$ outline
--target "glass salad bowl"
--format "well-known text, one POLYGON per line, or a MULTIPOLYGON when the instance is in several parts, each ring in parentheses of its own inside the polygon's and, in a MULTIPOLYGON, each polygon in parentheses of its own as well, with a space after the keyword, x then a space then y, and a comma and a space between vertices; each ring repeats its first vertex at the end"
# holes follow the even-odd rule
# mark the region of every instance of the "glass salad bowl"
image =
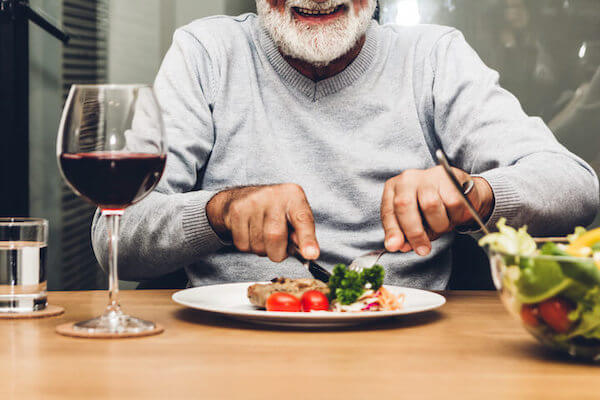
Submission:
POLYGON ((503 221, 499 224, 500 232, 488 235, 481 239, 480 244, 487 247, 493 280, 503 303, 510 313, 536 338, 544 344, 573 357, 596 361, 600 361, 600 266, 599 257, 595 257, 591 246, 573 246, 574 235, 570 235, 571 244, 551 242, 539 244, 526 233, 526 227, 518 230, 505 226, 503 221), (587 253, 590 255, 585 257, 571 255, 587 253))

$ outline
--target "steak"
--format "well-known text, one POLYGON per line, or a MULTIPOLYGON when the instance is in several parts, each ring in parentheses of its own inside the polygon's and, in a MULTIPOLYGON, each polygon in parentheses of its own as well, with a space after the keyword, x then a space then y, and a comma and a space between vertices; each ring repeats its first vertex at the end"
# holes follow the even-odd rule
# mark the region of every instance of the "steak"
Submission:
POLYGON ((247 296, 251 303, 256 306, 261 308, 265 308, 266 302, 270 295, 277 292, 288 293, 296 297, 300 300, 303 294, 308 291, 316 290, 328 296, 330 291, 326 283, 315 279, 305 278, 296 279, 286 278, 275 278, 268 284, 255 284, 248 287, 247 296))

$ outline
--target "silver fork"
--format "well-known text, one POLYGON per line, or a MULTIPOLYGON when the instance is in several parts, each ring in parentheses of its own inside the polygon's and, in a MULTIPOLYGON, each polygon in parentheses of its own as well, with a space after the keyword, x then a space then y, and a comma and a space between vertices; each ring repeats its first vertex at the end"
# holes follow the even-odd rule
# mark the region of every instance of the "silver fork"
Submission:
POLYGON ((386 251, 384 248, 379 250, 372 251, 358 257, 353 260, 348 268, 352 271, 361 272, 365 269, 372 267, 386 251))

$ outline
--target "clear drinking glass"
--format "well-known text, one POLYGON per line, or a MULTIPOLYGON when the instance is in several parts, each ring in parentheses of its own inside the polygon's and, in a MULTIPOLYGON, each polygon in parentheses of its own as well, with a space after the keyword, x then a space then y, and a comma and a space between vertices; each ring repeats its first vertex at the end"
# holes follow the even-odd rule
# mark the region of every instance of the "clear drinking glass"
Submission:
POLYGON ((145 85, 74 85, 71 89, 63 113, 57 138, 57 155, 59 167, 64 178, 75 193, 99 207, 106 222, 108 234, 109 304, 102 316, 75 324, 74 329, 83 330, 89 334, 122 333, 137 333, 155 329, 155 324, 123 314, 118 301, 118 281, 117 264, 119 225, 120 219, 127 207, 139 201, 152 191, 161 178, 166 163, 166 152, 165 133, 161 113, 152 88, 145 85))
POLYGON ((47 306, 46 254, 48 234, 48 221, 44 219, 32 218, 0 218, 0 313, 16 313, 38 311, 43 309, 47 306))

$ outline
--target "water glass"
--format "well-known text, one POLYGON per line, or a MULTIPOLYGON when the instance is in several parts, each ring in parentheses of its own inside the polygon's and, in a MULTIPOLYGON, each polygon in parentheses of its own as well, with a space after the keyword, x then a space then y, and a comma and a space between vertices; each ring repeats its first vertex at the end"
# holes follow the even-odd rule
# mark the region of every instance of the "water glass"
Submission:
POLYGON ((46 258, 48 234, 48 221, 44 219, 32 218, 0 218, 0 313, 17 313, 37 311, 45 308, 47 304, 46 258))

